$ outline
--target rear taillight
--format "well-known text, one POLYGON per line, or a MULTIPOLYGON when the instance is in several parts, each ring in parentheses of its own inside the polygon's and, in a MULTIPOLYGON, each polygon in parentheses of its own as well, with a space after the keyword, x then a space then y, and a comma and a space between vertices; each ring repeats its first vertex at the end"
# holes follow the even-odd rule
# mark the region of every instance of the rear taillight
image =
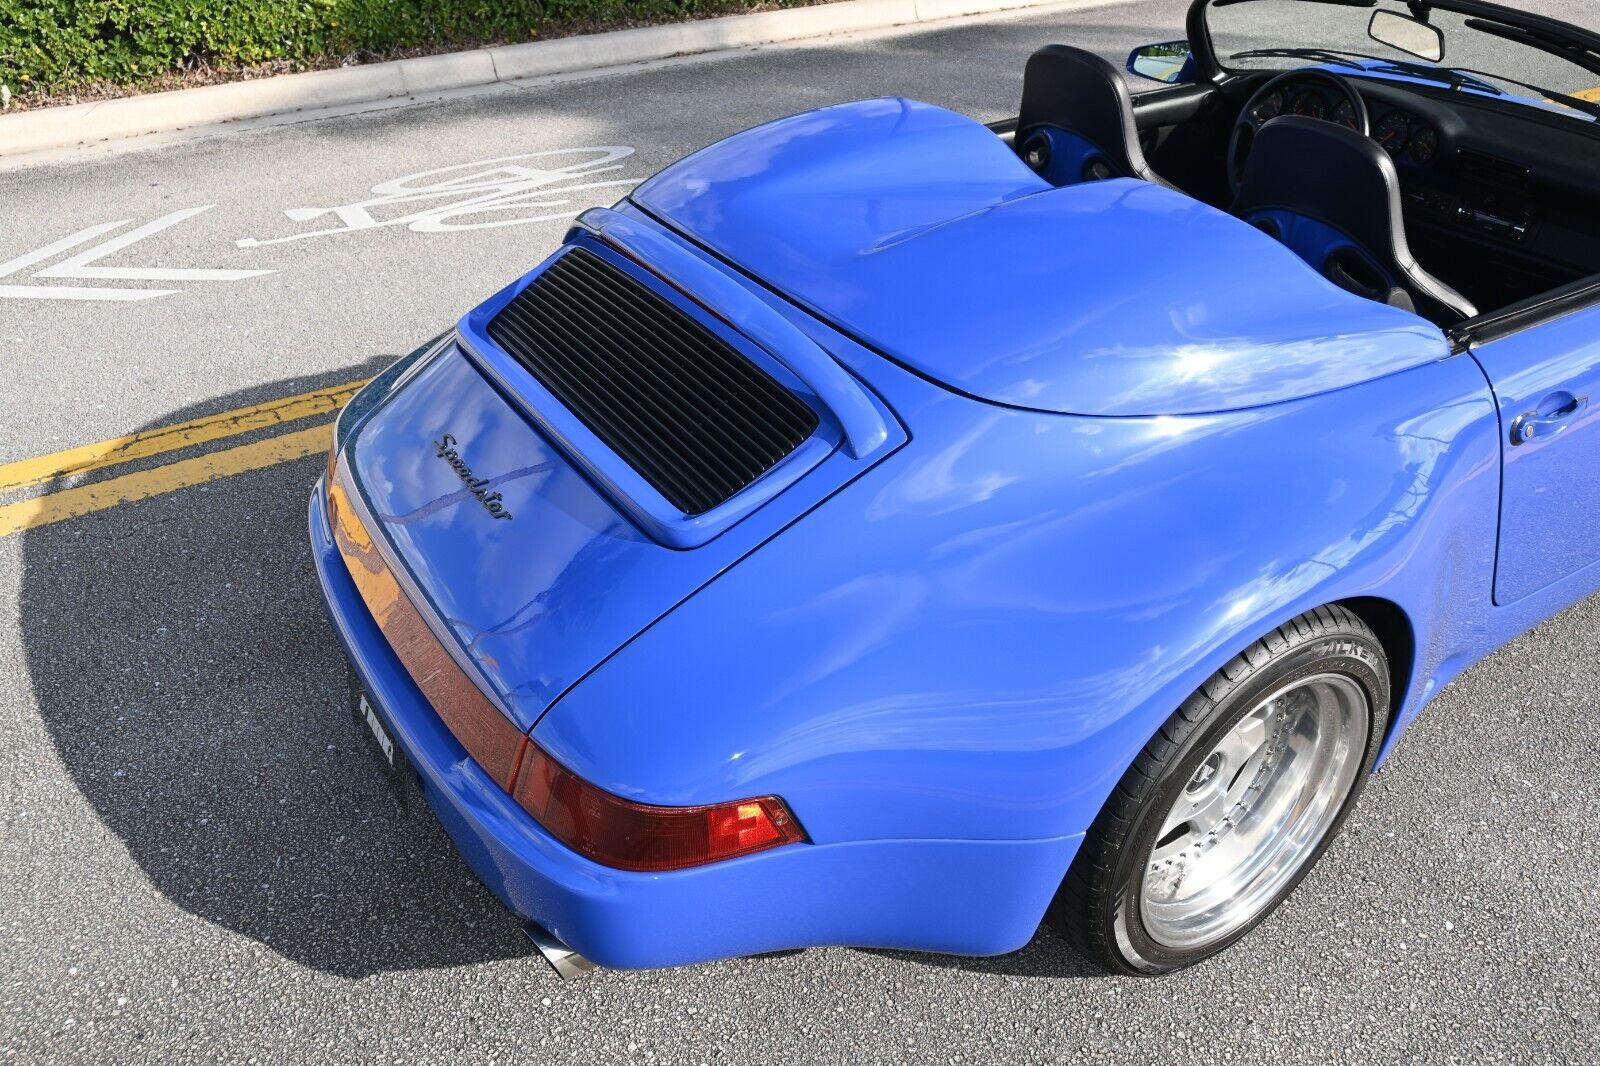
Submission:
POLYGON ((804 840, 804 835, 783 801, 770 796, 697 807, 669 807, 640 804, 615 796, 579 778, 530 741, 526 743, 514 787, 514 798, 555 838, 599 864, 635 871, 663 871, 696 866, 804 840))

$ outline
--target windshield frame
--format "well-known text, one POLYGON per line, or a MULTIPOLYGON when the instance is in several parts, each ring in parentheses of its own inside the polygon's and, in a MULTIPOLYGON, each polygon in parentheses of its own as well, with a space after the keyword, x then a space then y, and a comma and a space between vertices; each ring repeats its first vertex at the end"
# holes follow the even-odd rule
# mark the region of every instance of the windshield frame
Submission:
MULTIPOLYGON (((1524 31, 1552 45, 1548 50, 1533 42, 1519 42, 1520 46, 1544 50, 1568 62, 1574 61, 1561 55, 1554 46, 1564 44, 1588 53, 1590 58, 1600 64, 1600 33, 1547 16, 1521 11, 1484 0, 1425 0, 1424 7, 1485 20, 1524 31)), ((1257 0, 1193 0, 1186 16, 1187 35, 1195 61, 1195 81, 1217 83, 1231 78, 1250 75, 1254 71, 1228 68, 1219 57, 1210 33, 1207 12, 1218 6, 1244 6, 1257 0)), ((1377 0, 1293 0, 1300 3, 1362 9, 1377 9, 1377 0)), ((1439 68, 1447 69, 1448 63, 1440 63, 1439 68)))
MULTIPOLYGON (((1506 307, 1497 308, 1451 327, 1446 332, 1453 355, 1469 351, 1474 345, 1490 343, 1542 325, 1550 321, 1600 305, 1600 274, 1594 274, 1506 307)), ((1481 0, 1430 0, 1427 6, 1541 33, 1568 42, 1600 57, 1600 33, 1546 16, 1521 11, 1481 0)), ((1194 61, 1190 86, 1212 87, 1257 75, 1264 72, 1238 72, 1224 67, 1217 59, 1206 16, 1214 0, 1192 0, 1185 17, 1185 30, 1194 61)), ((1376 4, 1365 0, 1303 0, 1308 3, 1322 2, 1372 9, 1376 4)), ((1576 120, 1594 123, 1571 112, 1553 111, 1548 114, 1563 121, 1576 120)))

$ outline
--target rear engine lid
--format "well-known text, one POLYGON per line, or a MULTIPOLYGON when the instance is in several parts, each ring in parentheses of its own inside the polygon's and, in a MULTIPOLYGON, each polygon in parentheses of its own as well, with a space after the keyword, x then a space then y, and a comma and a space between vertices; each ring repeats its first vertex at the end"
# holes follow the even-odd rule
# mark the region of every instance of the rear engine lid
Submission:
POLYGON ((1056 188, 1039 178, 992 132, 970 118, 913 100, 887 99, 823 108, 739 134, 669 167, 634 191, 639 207, 901 364, 976 398, 1037 410, 1094 415, 1200 414, 1261 405, 1329 391, 1446 357, 1449 348, 1441 330, 1415 315, 1346 293, 1326 280, 1283 245, 1253 227, 1179 192, 1136 180, 1109 180, 1056 188))
MULTIPOLYGON (((770 364, 733 328, 657 283, 648 282, 663 303, 651 312, 683 318, 658 323, 669 348, 627 335, 600 305, 526 306, 509 320, 495 317, 545 271, 575 254, 571 246, 463 321, 461 339, 421 367, 356 428, 344 454, 372 523, 414 603, 439 632, 448 632, 485 681, 485 688, 518 727, 525 732, 564 690, 717 574, 903 443, 904 434, 873 397, 891 437, 866 458, 851 455, 835 418, 799 380, 770 364), (706 492, 691 507, 731 490, 732 496, 701 515, 726 519, 687 550, 639 518, 629 493, 646 494, 645 460, 604 445, 616 433, 644 448, 676 447, 674 455, 655 455, 706 492), (627 360, 672 357, 668 348, 688 350, 698 328, 726 347, 714 357, 696 349, 690 359, 711 378, 692 376, 641 399, 625 395, 639 384, 627 360), (514 349, 529 346, 555 358, 543 334, 582 328, 589 362, 581 379, 556 381, 571 368, 521 363, 493 339, 498 331, 514 349), (731 388, 747 401, 759 394, 776 407, 772 435, 744 440, 760 428, 746 421, 738 434, 710 433, 701 422, 730 415, 707 396, 731 388), (696 450, 713 448, 725 474, 740 442, 766 448, 767 468, 732 470, 732 480, 708 487, 692 468, 713 461, 696 450), (640 437, 646 422, 661 428, 678 416, 679 436, 640 437), (569 408, 535 377, 535 369, 573 399, 569 408), (479 328, 492 321, 511 323, 504 331, 479 328), (581 411, 600 431, 589 432, 576 415, 581 411), (632 421, 618 428, 605 423, 612 416, 632 421), (748 368, 727 362, 750 357, 748 368)), ((644 284, 648 272, 590 240, 569 264, 591 269, 598 260, 644 284)), ((598 285, 592 273, 569 283, 573 293, 580 281, 598 285)))

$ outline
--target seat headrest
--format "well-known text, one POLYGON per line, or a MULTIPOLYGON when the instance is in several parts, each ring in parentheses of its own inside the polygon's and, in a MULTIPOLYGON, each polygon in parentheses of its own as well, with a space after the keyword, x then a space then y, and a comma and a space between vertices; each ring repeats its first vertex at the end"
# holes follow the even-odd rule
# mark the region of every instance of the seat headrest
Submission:
POLYGON ((1406 248, 1399 177, 1391 157, 1373 139, 1333 122, 1288 115, 1265 123, 1255 135, 1232 212, 1241 218, 1266 209, 1286 209, 1340 229, 1355 242, 1369 249, 1406 248))
POLYGON ((1070 130, 1113 152, 1123 143, 1126 127, 1132 125, 1132 98, 1119 71, 1102 57, 1075 47, 1053 43, 1033 52, 1025 66, 1023 95, 1019 112, 1018 129, 1023 132, 1039 125, 1051 125, 1070 130))
POLYGON ((1382 147, 1365 135, 1333 122, 1287 115, 1267 122, 1255 134, 1231 213, 1249 221, 1257 212, 1284 210, 1334 228, 1373 256, 1410 292, 1422 298, 1418 308, 1428 317, 1458 320, 1473 317, 1478 312, 1466 298, 1419 266, 1411 253, 1405 231, 1400 180, 1394 162, 1382 147))
POLYGON ((1106 155, 1117 177, 1134 177, 1167 185, 1151 170, 1140 146, 1130 90, 1120 70, 1101 56, 1075 47, 1053 43, 1035 51, 1025 66, 1023 94, 1018 117, 1018 144, 1034 127, 1055 126, 1086 139, 1106 155))

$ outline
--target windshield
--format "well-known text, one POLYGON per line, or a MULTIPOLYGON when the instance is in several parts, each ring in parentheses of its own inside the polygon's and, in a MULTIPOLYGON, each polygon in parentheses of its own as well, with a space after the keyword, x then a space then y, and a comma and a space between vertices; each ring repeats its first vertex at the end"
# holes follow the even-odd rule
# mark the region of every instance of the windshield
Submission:
MULTIPOLYGON (((1227 70, 1282 70, 1298 65, 1381 60, 1394 66, 1376 68, 1381 72, 1422 76, 1481 91, 1539 100, 1591 118, 1600 110, 1600 73, 1515 37, 1525 34, 1518 28, 1436 8, 1427 11, 1427 22, 1442 34, 1443 54, 1436 64, 1371 38, 1367 28, 1377 10, 1409 17, 1412 5, 1394 0, 1380 0, 1365 6, 1326 0, 1212 0, 1204 14, 1218 61, 1227 70)), ((1585 62, 1600 66, 1600 55, 1576 50, 1585 62)), ((1560 45, 1545 45, 1559 52, 1560 45)))

